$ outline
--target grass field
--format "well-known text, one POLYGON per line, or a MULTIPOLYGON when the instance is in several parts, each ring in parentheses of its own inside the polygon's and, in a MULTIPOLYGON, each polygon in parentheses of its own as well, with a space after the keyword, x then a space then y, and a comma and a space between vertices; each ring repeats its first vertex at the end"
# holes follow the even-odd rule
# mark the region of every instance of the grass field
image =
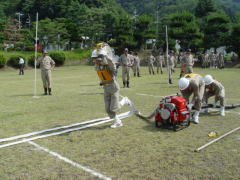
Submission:
MULTIPOLYGON (((240 119, 238 114, 227 112, 225 117, 220 117, 216 112, 206 115, 200 115, 200 125, 191 124, 189 128, 176 132, 155 128, 154 122, 146 122, 134 116, 123 120, 124 126, 116 129, 109 128, 109 123, 86 129, 34 141, 39 145, 57 153, 75 162, 114 179, 137 180, 165 180, 204 179, 219 180, 240 179, 240 130, 214 144, 199 153, 192 151, 213 139, 207 136, 209 132, 216 131, 221 135, 235 128, 240 126, 240 119)), ((89 66, 69 66, 54 69, 53 74, 53 96, 42 96, 42 84, 39 70, 37 81, 37 95, 41 98, 33 99, 34 75, 34 70, 26 70, 24 76, 19 76, 17 71, 12 70, 6 71, 0 71, 0 100, 0 138, 4 138, 50 128, 77 123, 107 116, 104 111, 103 90, 98 84, 98 79, 93 67, 89 66)), ((85 180, 99 179, 98 178, 51 155, 27 143, 0 149, 0 180, 85 180)), ((142 114, 147 115, 152 112, 161 99, 155 96, 164 96, 178 92, 177 81, 179 70, 174 74, 173 85, 166 84, 167 74, 165 69, 164 75, 158 75, 152 76, 147 73, 145 66, 142 70, 142 77, 131 79, 131 88, 121 88, 121 95, 128 97, 142 114)), ((209 70, 195 69, 195 72, 202 75, 211 74, 223 83, 226 89, 227 104, 240 104, 240 69, 209 70)), ((240 112, 239 108, 229 112, 240 112)), ((117 79, 122 86, 120 75, 117 79)), ((127 111, 126 106, 121 112, 127 111)))

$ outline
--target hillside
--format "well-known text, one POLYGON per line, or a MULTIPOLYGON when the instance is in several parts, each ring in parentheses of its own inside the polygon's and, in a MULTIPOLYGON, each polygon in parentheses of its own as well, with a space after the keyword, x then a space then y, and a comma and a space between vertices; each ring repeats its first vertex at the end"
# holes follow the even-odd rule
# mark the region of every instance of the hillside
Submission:
MULTIPOLYGON (((160 16, 165 16, 174 12, 186 10, 192 12, 194 12, 194 10, 196 6, 198 1, 196 0, 160 0, 162 1, 156 0, 151 0, 153 1, 145 0, 115 0, 122 5, 122 6, 128 13, 133 14, 136 9, 137 14, 144 14, 142 13, 152 14, 156 12, 157 7, 159 7, 159 12, 160 16)), ((233 18, 239 11, 240 13, 240 0, 213 0, 219 10, 224 10, 229 16, 233 18)))

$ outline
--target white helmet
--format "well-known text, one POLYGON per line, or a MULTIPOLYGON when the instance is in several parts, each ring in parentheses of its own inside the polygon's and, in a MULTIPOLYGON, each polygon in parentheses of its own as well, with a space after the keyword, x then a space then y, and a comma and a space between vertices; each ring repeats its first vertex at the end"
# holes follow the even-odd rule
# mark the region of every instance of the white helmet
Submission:
POLYGON ((98 57, 97 52, 97 50, 93 50, 92 53, 91 58, 97 58, 98 57))
POLYGON ((187 78, 184 77, 180 79, 178 83, 179 87, 180 90, 184 90, 185 89, 189 86, 190 80, 187 78))
POLYGON ((108 56, 106 55, 108 55, 107 51, 105 47, 102 48, 98 50, 98 55, 108 56))
POLYGON ((206 85, 210 85, 214 80, 212 76, 211 75, 207 75, 204 77, 204 81, 206 85))

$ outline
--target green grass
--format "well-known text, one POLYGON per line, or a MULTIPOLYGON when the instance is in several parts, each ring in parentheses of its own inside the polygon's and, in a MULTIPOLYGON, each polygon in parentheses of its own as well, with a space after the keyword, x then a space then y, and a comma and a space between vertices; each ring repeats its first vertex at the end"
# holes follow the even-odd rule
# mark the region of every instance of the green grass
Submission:
MULTIPOLYGON (((155 128, 154 122, 146 122, 134 116, 123 120, 124 126, 116 129, 109 128, 110 123, 83 130, 44 139, 33 141, 74 161, 115 179, 139 180, 208 179, 214 180, 224 179, 240 179, 240 131, 236 132, 205 149, 200 154, 192 151, 213 139, 206 136, 210 131, 215 131, 222 135, 228 131, 240 126, 239 115, 227 113, 225 117, 220 117, 216 112, 209 115, 201 115, 199 125, 192 125, 188 128, 177 132, 155 128)), ((57 68, 53 72, 53 96, 42 96, 43 89, 39 70, 37 81, 37 94, 41 97, 37 99, 32 98, 33 92, 34 70, 27 70, 24 76, 17 76, 18 72, 13 70, 0 72, 1 89, 0 87, 1 110, 0 117, 0 138, 13 136, 44 129, 86 121, 107 116, 104 111, 103 90, 98 84, 98 79, 93 66, 70 66, 57 68)), ((0 179, 47 179, 54 180, 97 179, 85 172, 61 161, 38 149, 26 143, 0 150, 0 179)), ((167 85, 167 74, 151 76, 147 73, 145 66, 142 70, 142 77, 131 79, 131 88, 121 89, 121 94, 130 98, 142 114, 148 115, 161 100, 152 96, 140 96, 136 93, 163 96, 178 92, 177 81, 179 70, 174 74, 173 85, 167 85)), ((240 86, 239 69, 209 70, 195 69, 196 73, 204 75, 211 74, 224 84, 226 91, 227 104, 240 104, 240 86)), ((121 86, 121 74, 118 79, 121 86)), ((120 111, 125 113, 127 107, 120 111)), ((240 109, 230 110, 240 112, 240 109)))

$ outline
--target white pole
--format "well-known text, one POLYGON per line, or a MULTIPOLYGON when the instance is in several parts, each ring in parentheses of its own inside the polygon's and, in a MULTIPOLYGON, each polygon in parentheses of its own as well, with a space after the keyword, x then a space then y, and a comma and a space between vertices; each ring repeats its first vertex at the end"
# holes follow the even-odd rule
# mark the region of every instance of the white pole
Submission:
POLYGON ((168 83, 171 84, 172 84, 171 74, 171 70, 169 64, 169 60, 168 56, 169 52, 167 51, 169 51, 168 36, 168 28, 166 25, 166 57, 168 72, 168 83))
POLYGON ((37 11, 36 18, 36 29, 35 44, 35 59, 34 63, 35 69, 35 73, 34 88, 34 97, 36 97, 37 89, 36 90, 37 86, 37 67, 36 69, 37 63, 37 47, 38 33, 38 13, 37 11))
POLYGON ((234 129, 219 137, 215 139, 204 145, 200 147, 193 151, 198 152, 199 152, 203 149, 214 143, 219 140, 231 134, 236 131, 240 130, 240 127, 239 127, 235 129, 234 129))

